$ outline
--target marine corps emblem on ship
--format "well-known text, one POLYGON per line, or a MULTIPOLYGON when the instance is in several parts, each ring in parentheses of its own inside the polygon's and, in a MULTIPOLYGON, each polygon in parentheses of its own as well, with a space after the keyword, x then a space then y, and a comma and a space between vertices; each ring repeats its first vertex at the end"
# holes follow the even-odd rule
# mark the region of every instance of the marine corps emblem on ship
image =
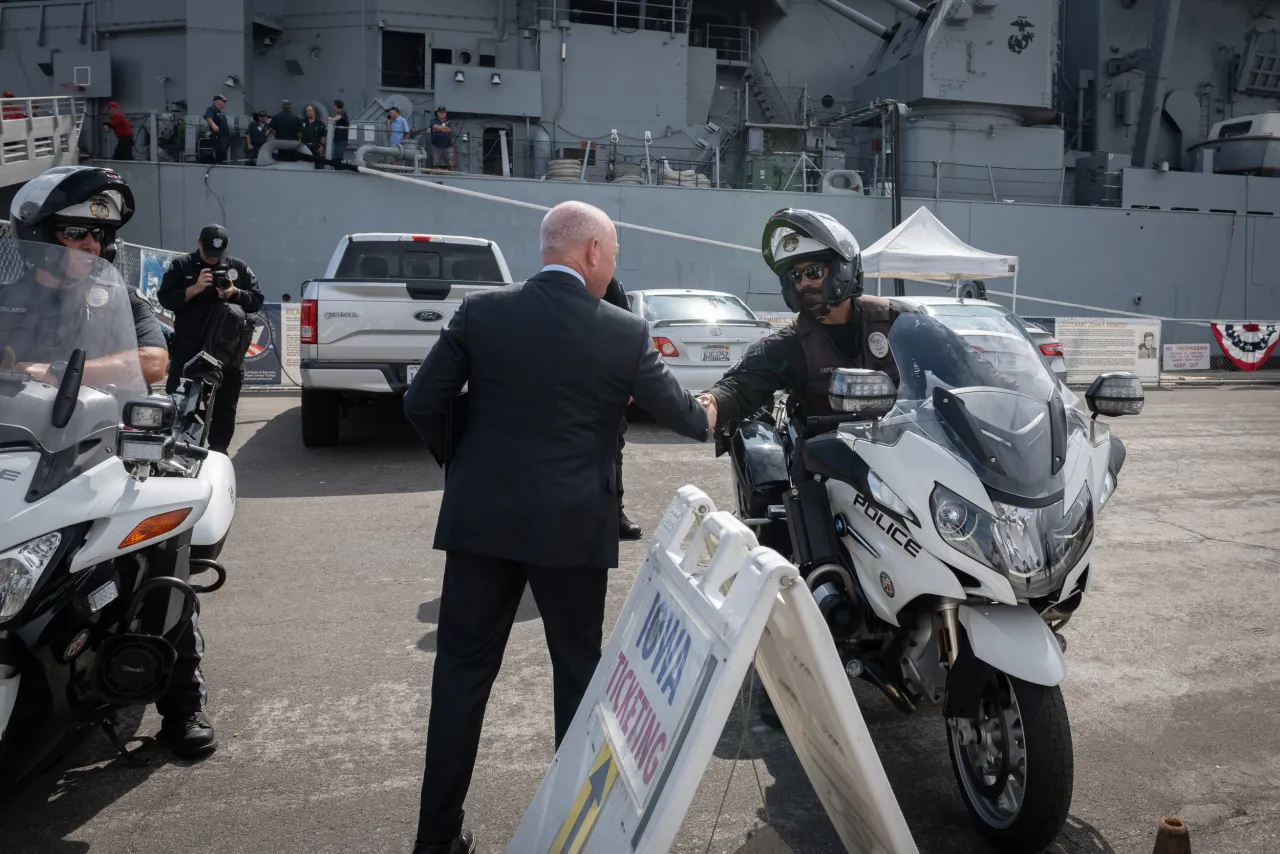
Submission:
POLYGON ((1025 16, 1020 16, 1010 25, 1016 28, 1018 32, 1009 36, 1007 42, 1009 50, 1016 54, 1021 54, 1032 42, 1034 38, 1033 25, 1025 16))

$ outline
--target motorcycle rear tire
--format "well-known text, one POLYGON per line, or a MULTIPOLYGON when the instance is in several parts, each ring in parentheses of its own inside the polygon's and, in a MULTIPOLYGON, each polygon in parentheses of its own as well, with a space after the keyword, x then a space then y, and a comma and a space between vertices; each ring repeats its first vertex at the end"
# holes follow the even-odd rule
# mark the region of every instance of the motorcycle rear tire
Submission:
POLYGON ((995 821, 989 800, 979 804, 971 763, 960 755, 966 748, 957 741, 956 728, 947 720, 948 751, 965 806, 978 831, 998 850, 1012 854, 1031 854, 1045 850, 1056 840, 1065 824, 1071 807, 1074 771, 1073 748, 1068 716, 1060 688, 1033 684, 998 672, 993 678, 1004 683, 1004 689, 1015 697, 1021 721, 1020 729, 1026 756, 1025 782, 1021 802, 1012 820, 995 821))

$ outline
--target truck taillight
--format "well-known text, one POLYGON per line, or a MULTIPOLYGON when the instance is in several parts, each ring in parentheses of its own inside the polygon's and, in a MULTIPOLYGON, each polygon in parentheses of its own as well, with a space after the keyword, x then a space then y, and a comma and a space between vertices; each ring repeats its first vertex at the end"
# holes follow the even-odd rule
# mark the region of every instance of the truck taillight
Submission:
POLYGON ((1063 357, 1063 348, 1061 343, 1053 342, 1040 345, 1040 349, 1043 355, 1050 357, 1063 357))
POLYGON ((317 316, 317 300, 303 300, 301 305, 300 324, 300 343, 305 344, 317 344, 316 320, 317 316))
POLYGON ((430 236, 426 235, 413 235, 411 239, 414 242, 430 242, 434 239, 430 236))
POLYGON ((663 337, 653 337, 654 348, 659 351, 664 357, 679 357, 679 352, 675 345, 667 338, 663 337))

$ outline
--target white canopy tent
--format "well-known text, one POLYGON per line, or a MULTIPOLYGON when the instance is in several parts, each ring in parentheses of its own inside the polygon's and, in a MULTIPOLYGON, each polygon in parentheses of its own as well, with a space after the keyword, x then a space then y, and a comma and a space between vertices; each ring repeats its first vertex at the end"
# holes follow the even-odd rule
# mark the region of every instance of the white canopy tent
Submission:
POLYGON ((864 277, 875 277, 877 281, 877 294, 881 294, 882 278, 888 277, 958 285, 962 279, 1012 277, 1014 307, 1016 311, 1018 257, 989 253, 968 245, 943 225, 927 207, 921 207, 882 238, 862 251, 864 277))

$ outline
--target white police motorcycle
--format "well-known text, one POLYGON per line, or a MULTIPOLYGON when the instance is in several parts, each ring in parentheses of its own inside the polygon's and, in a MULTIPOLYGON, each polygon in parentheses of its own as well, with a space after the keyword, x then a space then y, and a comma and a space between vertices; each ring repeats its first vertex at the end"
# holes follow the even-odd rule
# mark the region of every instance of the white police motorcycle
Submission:
POLYGON ((1095 416, 1139 414, 1144 401, 1141 383, 1131 373, 1099 376, 1086 396, 1091 420, 1074 394, 1054 377, 1016 317, 985 301, 901 301, 888 341, 901 376, 898 388, 881 372, 838 369, 829 383, 833 415, 789 420, 783 408, 741 424, 729 443, 741 515, 760 531, 760 542, 791 554, 824 614, 847 671, 878 686, 896 707, 908 714, 921 705, 942 705, 952 767, 970 815, 981 833, 1004 851, 1035 852, 1053 843, 1069 814, 1074 763, 1069 723, 1059 684, 1066 678, 1065 641, 1059 633, 1089 590, 1096 518, 1112 496, 1125 455, 1124 445, 1095 416))
POLYGON ((235 513, 235 477, 228 457, 206 450, 204 435, 220 378, 219 365, 203 353, 188 363, 182 388, 173 395, 150 395, 139 366, 132 314, 125 285, 114 267, 93 256, 43 244, 4 243, 0 268, 19 268, 0 289, 0 479, 0 790, 59 760, 91 726, 101 726, 127 760, 136 765, 115 730, 114 713, 123 707, 152 703, 167 691, 176 655, 173 643, 199 606, 197 594, 221 587, 226 573, 216 560, 235 513), (29 369, 34 341, 58 358, 39 360, 49 371, 38 376, 29 369), (216 572, 216 581, 203 587, 188 583, 191 573, 216 572))

